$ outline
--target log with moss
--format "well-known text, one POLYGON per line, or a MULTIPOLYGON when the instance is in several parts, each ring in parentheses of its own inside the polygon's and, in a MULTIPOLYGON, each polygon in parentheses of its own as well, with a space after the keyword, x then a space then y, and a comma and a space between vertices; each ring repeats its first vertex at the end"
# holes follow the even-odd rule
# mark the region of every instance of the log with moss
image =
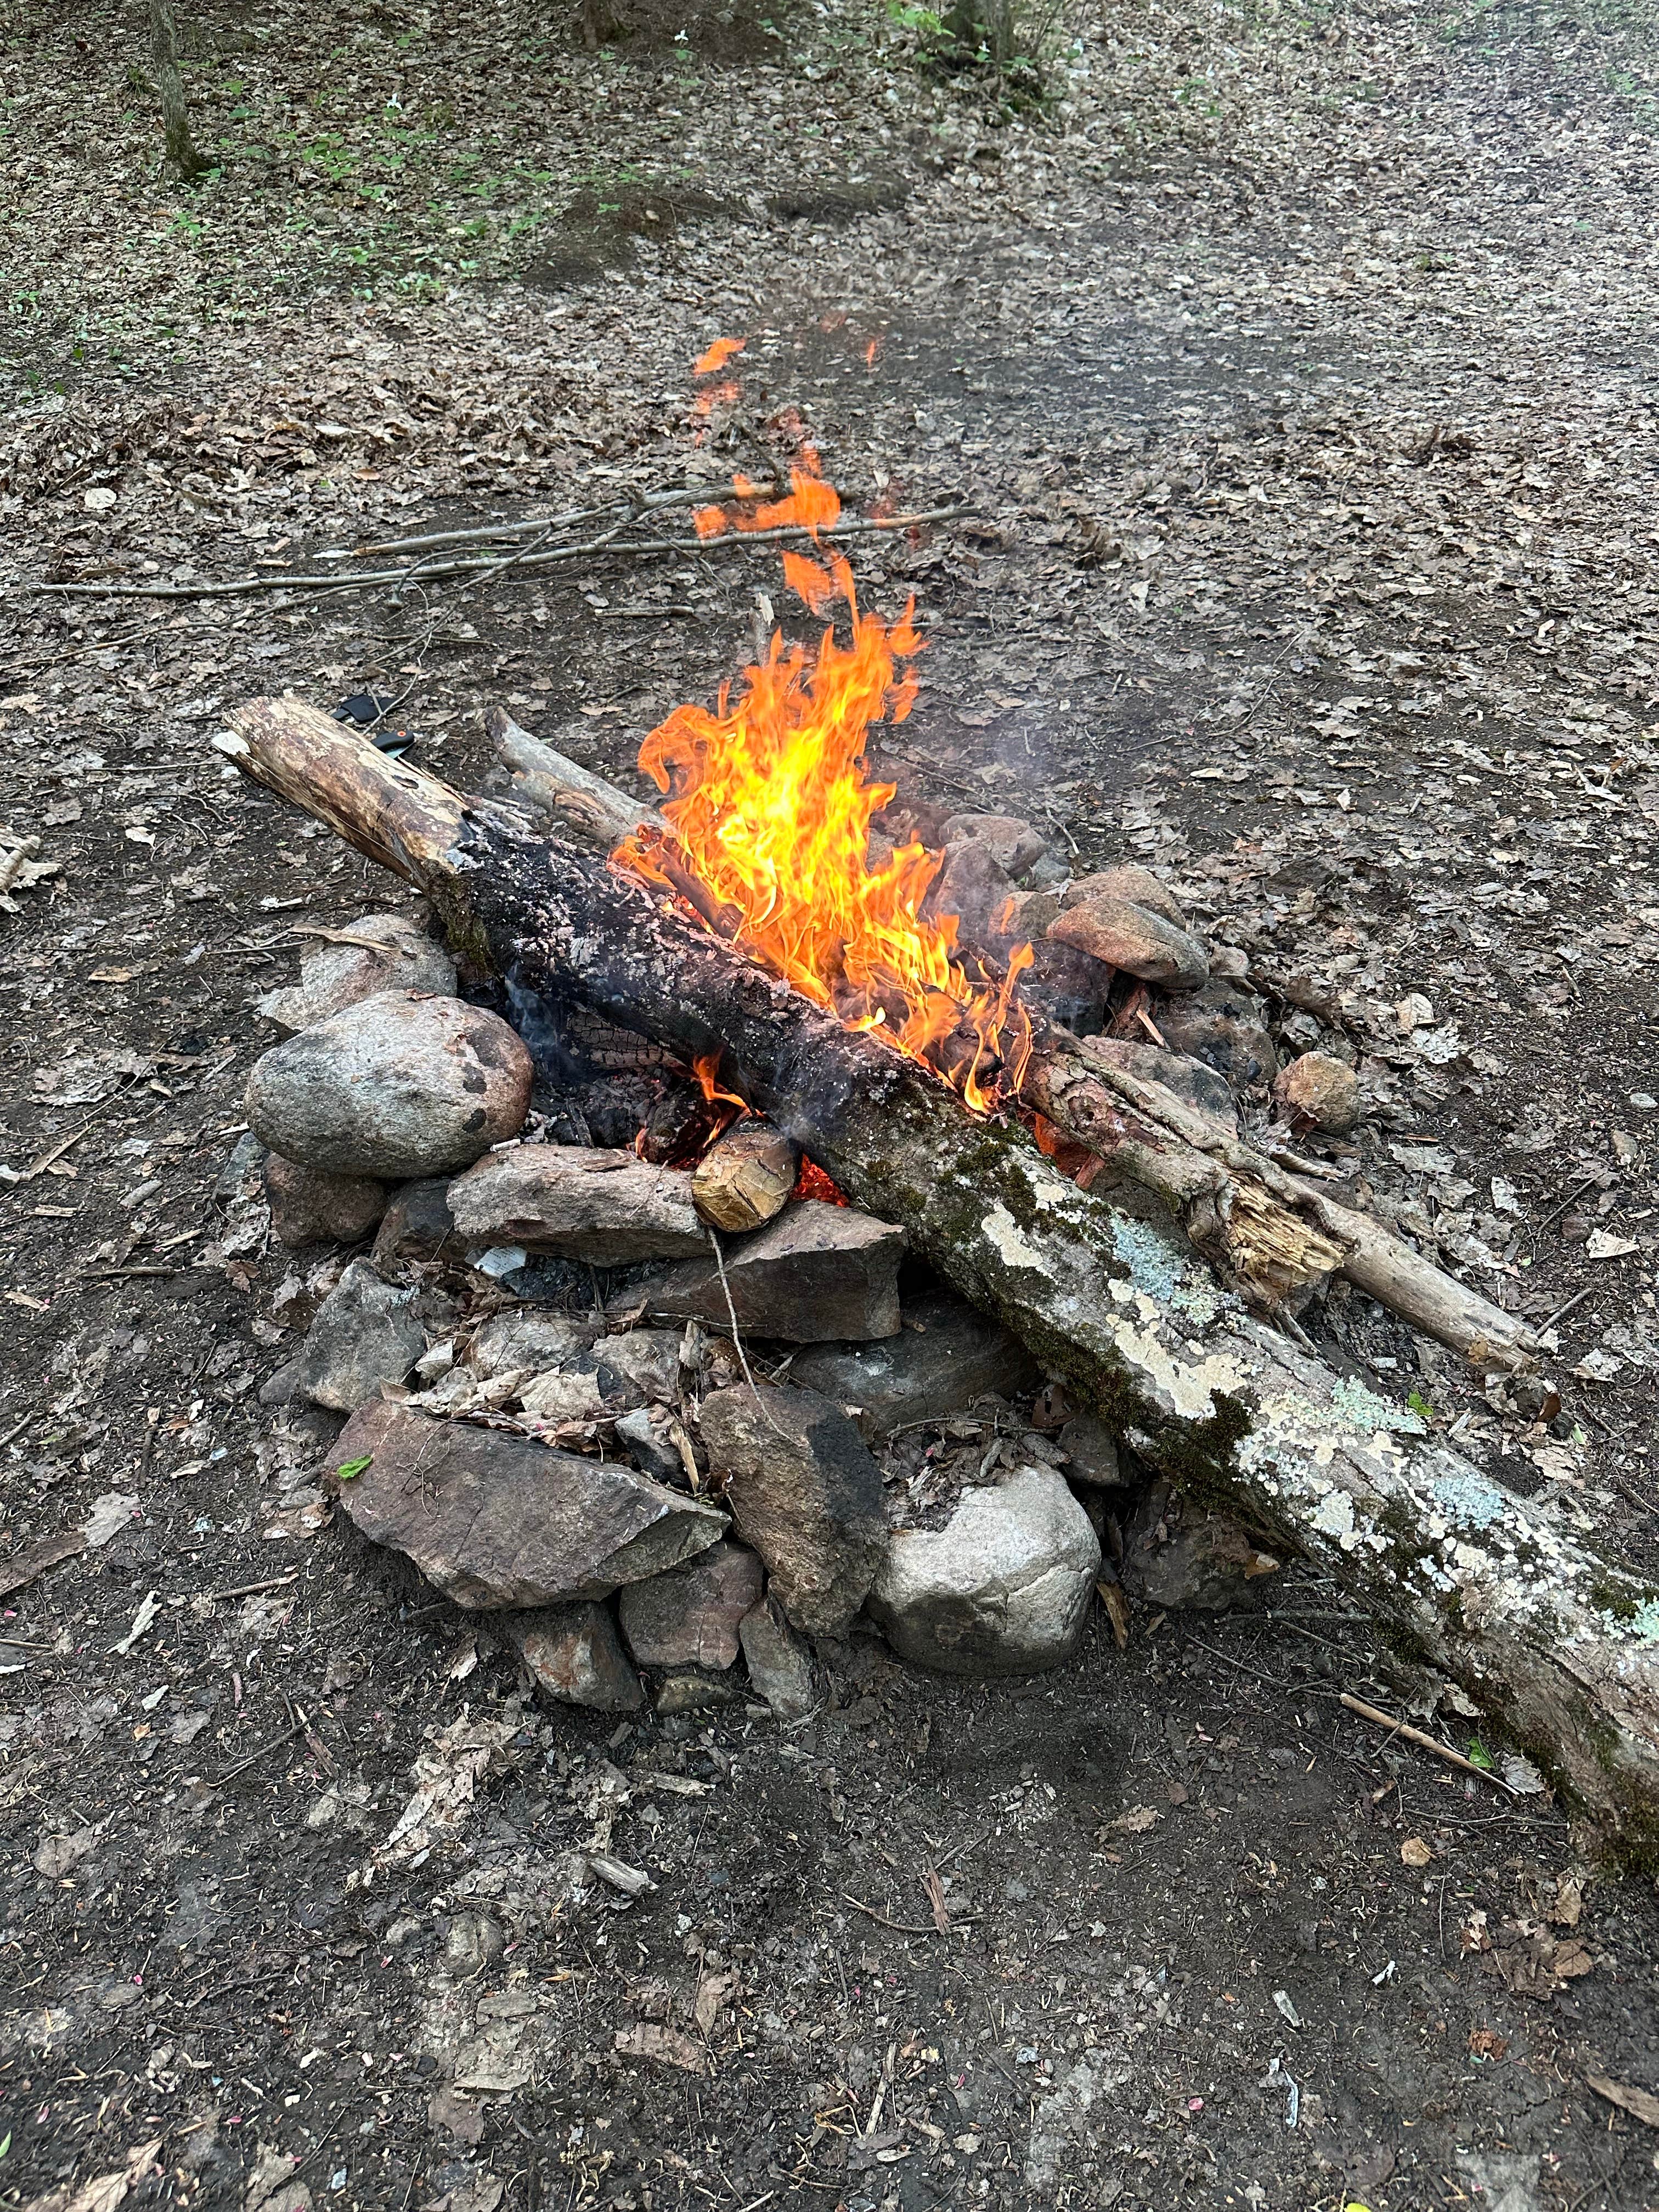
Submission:
POLYGON ((1347 1588, 1401 1651, 1442 1669, 1625 1851, 1659 1857, 1659 1588, 1609 1559, 1559 1515, 1536 1511, 1428 1431, 1422 1419, 1328 1366, 1247 1310, 1185 1240, 1115 1199, 1070 1182, 1016 1123, 977 1116, 927 1071, 840 1023, 724 940, 565 836, 545 836, 514 806, 465 798, 407 763, 389 763, 366 738, 291 698, 240 708, 219 746, 246 775, 304 808, 428 894, 471 981, 507 982, 550 1008, 587 1007, 690 1057, 719 1053, 720 1072, 869 1211, 904 1225, 915 1251, 976 1305, 998 1316, 1150 1463, 1198 1498, 1241 1513, 1266 1541, 1300 1552, 1347 1588))

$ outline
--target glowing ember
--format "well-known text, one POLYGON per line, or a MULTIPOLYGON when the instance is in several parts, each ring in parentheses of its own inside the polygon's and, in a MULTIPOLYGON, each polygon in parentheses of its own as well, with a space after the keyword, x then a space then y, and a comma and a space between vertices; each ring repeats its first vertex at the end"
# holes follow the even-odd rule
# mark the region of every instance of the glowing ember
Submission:
MULTIPOLYGON (((614 857, 648 879, 671 886, 689 873, 710 896, 728 930, 806 996, 939 1073, 979 1112, 1014 1091, 1030 1048, 1030 1022, 1015 997, 1018 976, 1032 960, 1029 945, 1018 947, 1003 979, 963 965, 954 915, 924 921, 920 910, 942 859, 914 843, 870 866, 870 819, 894 797, 894 787, 866 780, 863 748, 873 721, 903 719, 915 697, 915 678, 900 667, 922 647, 908 610, 892 625, 858 610, 850 568, 839 556, 827 568, 793 554, 785 556, 787 581, 818 614, 844 600, 850 613, 850 643, 827 629, 814 653, 773 636, 766 659, 721 689, 716 712, 684 704, 645 740, 640 764, 670 796, 663 810, 676 834, 672 847, 643 830, 623 842, 614 857)), ((721 527, 762 528, 784 519, 818 523, 840 512, 835 491, 811 467, 794 471, 791 499, 737 514, 714 508, 721 527)))

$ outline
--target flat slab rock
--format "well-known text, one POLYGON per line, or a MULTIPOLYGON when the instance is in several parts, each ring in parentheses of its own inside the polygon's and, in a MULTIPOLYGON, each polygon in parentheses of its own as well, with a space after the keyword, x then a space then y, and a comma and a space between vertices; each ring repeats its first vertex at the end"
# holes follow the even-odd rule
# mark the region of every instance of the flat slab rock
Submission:
POLYGON ((743 1384, 716 1392, 703 1402, 697 1421, 714 1474, 725 1478, 724 1498, 744 1538, 762 1556, 770 1577, 771 1593, 793 1626, 811 1636, 841 1634, 863 1604, 887 1547, 888 1528, 880 1471, 856 1428, 839 1407, 811 1391, 743 1384))
POLYGON ((382 1400, 364 1406, 342 1431, 331 1460, 334 1468, 366 1459, 362 1473, 337 1483, 341 1502, 356 1526, 369 1540, 404 1553, 443 1594, 468 1608, 525 1608, 604 1596, 623 1585, 672 1569, 719 1540, 728 1524, 725 1514, 623 1466, 552 1450, 528 1438, 454 1422, 434 1420, 382 1400))
MULTIPOLYGON (((872 1340, 893 1336, 901 1326, 896 1272, 907 1243, 903 1231, 854 1208, 808 1200, 789 1206, 772 1224, 740 1243, 732 1241, 721 1248, 726 1281, 740 1331, 787 1342, 819 1343, 838 1339, 872 1340)), ((627 1294, 617 1303, 660 1319, 698 1319, 725 1333, 731 1323, 717 1269, 711 1260, 686 1264, 627 1294)))
POLYGON ((902 1529, 894 1532, 870 1599, 868 1612, 901 1656, 934 1671, 975 1677, 1040 1672, 1070 1657, 1080 1642, 1101 1559, 1100 1544, 1088 1516, 1054 1468, 1033 1465, 1021 1468, 996 1486, 968 1489, 942 1530, 902 1529))
POLYGON ((512 1029, 496 1015, 457 1000, 398 991, 362 1000, 275 1047, 254 1063, 246 1091, 248 1124, 261 1142, 286 1159, 334 1175, 400 1180, 428 1176, 467 1166, 520 1129, 528 1109, 533 1072, 528 1051, 512 1029))
POLYGON ((483 1161, 449 1184, 447 1203, 459 1235, 470 1246, 509 1246, 609 1267, 708 1253, 708 1238, 693 1202, 692 1177, 684 1172, 648 1164, 630 1152, 543 1144, 526 1145, 483 1161))
POLYGON ((790 1378, 842 1406, 866 1437, 884 1437, 902 1427, 960 1413, 988 1392, 1010 1398, 1038 1388, 1042 1376, 1027 1351, 1007 1330, 945 1291, 906 1302, 901 1329, 890 1337, 867 1344, 813 1346, 794 1357, 790 1378))

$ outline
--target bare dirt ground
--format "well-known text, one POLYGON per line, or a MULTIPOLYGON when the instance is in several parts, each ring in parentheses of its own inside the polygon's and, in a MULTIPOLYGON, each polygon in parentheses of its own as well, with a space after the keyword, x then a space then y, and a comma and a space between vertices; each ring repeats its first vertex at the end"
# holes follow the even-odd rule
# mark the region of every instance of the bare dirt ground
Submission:
POLYGON ((247 1001, 292 969, 294 921, 337 923, 387 896, 366 865, 233 781, 208 747, 222 707, 259 690, 391 692, 440 773, 478 775, 489 700, 617 775, 666 708, 708 693, 745 652, 763 550, 407 595, 157 600, 32 596, 40 580, 192 582, 283 570, 335 544, 779 459, 809 435, 849 498, 976 496, 974 524, 860 560, 871 605, 915 598, 929 641, 921 705, 879 758, 918 792, 1029 814, 1062 849, 1155 865, 1271 987, 1285 1039, 1346 1049, 1373 1103, 1358 1158, 1372 1202, 1506 1303, 1558 1328, 1564 1414, 1541 1424, 1352 1301, 1310 1324, 1528 1492, 1653 1556, 1655 1315, 1659 597, 1654 590, 1655 21, 1646 8, 1177 5, 1078 17, 1047 114, 1007 117, 977 82, 929 76, 907 31, 849 6, 650 15, 612 51, 531 9, 201 7, 187 67, 201 136, 226 167, 193 193, 162 181, 133 23, 101 5, 12 9, 0 50, 9 180, 0 762, 5 819, 62 865, 6 918, 1 1580, 64 1531, 87 1547, 3 1598, 0 2203, 376 2208, 1209 2206, 1588 2211, 1659 2203, 1659 2133, 1591 2091, 1589 2074, 1659 2092, 1659 1900, 1538 1796, 1515 1802, 1368 1729, 1337 1696, 1407 1694, 1341 1598, 1291 1574, 1257 1613, 1137 1620, 1055 1677, 985 1687, 901 1672, 872 1638, 833 1656, 824 1711, 791 1735, 750 1716, 623 1726, 536 1709, 486 1635, 305 1503, 315 1442, 270 1431, 255 1389, 286 1356, 280 1255, 239 1250, 214 1196, 260 1035, 247 1001), (570 1893, 562 1857, 611 1816, 649 1894, 570 1893), (690 363, 717 334, 744 336, 736 393, 699 423, 690 363), (921 1878, 933 1866, 959 1927, 935 1933, 921 1878))

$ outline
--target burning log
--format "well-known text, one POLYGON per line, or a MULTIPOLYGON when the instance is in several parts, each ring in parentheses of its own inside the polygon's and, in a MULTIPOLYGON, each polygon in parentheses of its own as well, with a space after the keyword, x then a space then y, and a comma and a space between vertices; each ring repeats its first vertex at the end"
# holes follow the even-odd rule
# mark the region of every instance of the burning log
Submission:
POLYGON ((720 1052, 721 1073, 820 1163, 857 1203, 906 1230, 913 1249, 976 1304, 994 1314, 1144 1457, 1188 1492, 1242 1512, 1269 1547, 1300 1550, 1352 1591, 1403 1650, 1451 1675, 1629 1852, 1659 1845, 1659 1589, 1611 1562, 1559 1518, 1536 1512, 1426 1431, 1425 1422, 1330 1369, 1247 1313, 1182 1241, 1062 1174, 1018 1127, 978 1115, 918 1062, 858 1033, 564 836, 542 841, 516 809, 471 800, 294 699, 245 706, 218 746, 245 775, 301 806, 424 890, 444 919, 453 950, 476 981, 493 972, 546 1004, 585 1006, 696 1059, 720 1052))
MULTIPOLYGON (((1259 1309, 1274 1316, 1305 1290, 1338 1273, 1408 1322, 1485 1370, 1522 1370, 1536 1364, 1538 1346, 1525 1324, 1437 1267, 1382 1224, 1333 1199, 1305 1170, 1285 1168, 1158 1084, 1133 1076, 1085 1041, 1053 1031, 1037 1041, 1022 1079, 1021 1096, 1066 1136, 1104 1162, 1115 1176, 1153 1192, 1230 1286, 1259 1309)), ((487 715, 487 726, 503 763, 513 771, 513 795, 605 852, 643 822, 666 830, 663 819, 521 728, 499 707, 487 715)))

